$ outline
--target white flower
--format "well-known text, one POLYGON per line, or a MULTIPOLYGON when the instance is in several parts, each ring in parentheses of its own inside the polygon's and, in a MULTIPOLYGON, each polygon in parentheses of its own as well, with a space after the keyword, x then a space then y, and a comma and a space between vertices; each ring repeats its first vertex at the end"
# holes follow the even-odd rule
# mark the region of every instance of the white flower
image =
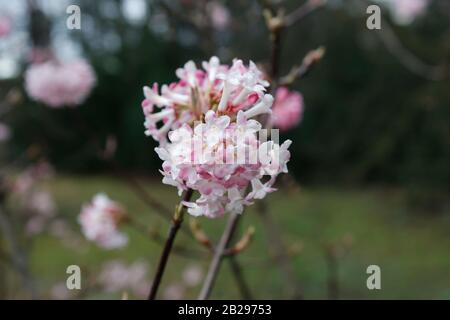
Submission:
POLYGON ((264 79, 264 75, 251 60, 249 66, 245 66, 242 60, 234 59, 231 66, 220 64, 218 57, 211 57, 209 61, 202 61, 202 69, 198 69, 193 61, 188 61, 183 67, 175 70, 179 81, 166 85, 162 85, 160 92, 156 83, 150 88, 145 85, 144 90, 145 100, 141 103, 146 121, 145 119, 144 125, 146 129, 145 134, 151 136, 157 141, 163 144, 167 142, 167 135, 169 131, 179 128, 184 124, 191 124, 196 121, 203 121, 202 116, 209 110, 218 111, 223 115, 234 116, 240 110, 250 110, 255 106, 254 110, 247 114, 247 118, 263 113, 270 112, 266 109, 271 107, 271 102, 268 95, 263 95, 269 83, 264 79), (154 106, 158 106, 161 110, 154 110, 154 106))
POLYGON ((125 213, 122 207, 117 203, 111 200, 106 194, 100 193, 95 196, 90 204, 84 205, 78 219, 81 225, 83 233, 87 239, 96 242, 101 247, 107 249, 113 249, 125 246, 128 242, 128 237, 117 229, 118 225, 124 217, 125 213))
POLYGON ((287 171, 286 163, 291 155, 287 149, 291 141, 287 141, 280 146, 272 141, 260 143, 257 138, 256 134, 261 124, 253 119, 247 120, 243 111, 239 112, 236 120, 232 122, 229 116, 219 116, 211 110, 204 115, 205 122, 199 124, 192 129, 186 125, 169 133, 169 143, 161 147, 155 149, 159 156, 163 161, 163 182, 177 187, 180 193, 189 188, 199 192, 200 196, 197 200, 183 203, 187 208, 188 213, 194 216, 219 217, 228 212, 241 213, 246 205, 251 204, 251 200, 264 198, 266 194, 275 190, 272 186, 278 174, 287 171), (269 175, 269 180, 263 184, 260 180, 269 175), (252 191, 248 194, 247 187, 252 184, 252 191), (264 156, 258 159, 259 152, 264 156))

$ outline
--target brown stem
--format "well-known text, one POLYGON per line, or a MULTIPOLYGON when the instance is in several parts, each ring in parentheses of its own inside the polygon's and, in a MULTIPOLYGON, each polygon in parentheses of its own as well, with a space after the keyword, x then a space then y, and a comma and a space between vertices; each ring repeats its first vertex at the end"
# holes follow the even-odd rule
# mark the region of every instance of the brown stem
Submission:
POLYGON ((318 48, 307 53, 302 62, 301 66, 294 66, 288 74, 279 80, 279 85, 283 86, 287 86, 292 84, 295 80, 304 78, 323 57, 325 53, 325 48, 321 46, 318 48))
POLYGON ((281 38, 282 28, 278 28, 280 29, 273 30, 271 35, 272 41, 271 62, 271 66, 272 92, 274 92, 277 86, 280 66, 281 41, 281 38))
MULTIPOLYGON (((142 225, 135 220, 129 219, 127 223, 136 230, 140 232, 143 236, 150 240, 159 245, 165 245, 165 241, 159 234, 148 229, 146 226, 142 225)), ((173 253, 182 257, 192 259, 205 258, 206 256, 203 252, 196 250, 191 249, 181 245, 179 246, 173 246, 173 253)))
MULTIPOLYGON (((180 203, 175 211, 174 216, 172 220, 168 235, 158 266, 156 274, 149 293, 148 300, 153 300, 156 298, 157 292, 165 270, 169 256, 172 250, 173 244, 177 233, 181 226, 183 220, 184 210, 184 206, 180 203)), ((184 193, 183 201, 189 201, 193 193, 193 189, 189 189, 184 193)))
POLYGON ((204 300, 208 299, 213 287, 219 271, 224 254, 229 244, 236 229, 240 216, 240 214, 231 214, 224 231, 215 251, 214 255, 209 267, 203 286, 199 295, 198 300, 204 300))
POLYGON ((289 14, 285 16, 284 23, 285 21, 285 26, 290 26, 302 19, 314 11, 314 10, 319 8, 325 4, 326 2, 325 0, 319 1, 320 0, 310 1, 310 0, 305 3, 293 11, 289 14))
POLYGON ((3 235, 6 242, 9 243, 10 249, 11 262, 22 279, 23 284, 29 291, 32 299, 36 299, 37 297, 36 289, 31 275, 29 269, 27 261, 27 256, 19 246, 18 241, 12 228, 11 223, 8 216, 1 206, 0 203, 0 229, 3 235))

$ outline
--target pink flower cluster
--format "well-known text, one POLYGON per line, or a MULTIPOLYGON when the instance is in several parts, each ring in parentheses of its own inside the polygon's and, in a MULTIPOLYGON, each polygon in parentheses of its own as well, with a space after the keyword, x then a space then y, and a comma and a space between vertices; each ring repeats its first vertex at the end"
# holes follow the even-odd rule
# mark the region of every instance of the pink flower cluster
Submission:
POLYGON ((270 84, 263 78, 263 74, 252 61, 247 68, 241 60, 235 59, 231 67, 220 63, 218 57, 213 57, 208 61, 204 61, 202 65, 203 69, 198 69, 194 62, 190 61, 176 71, 179 81, 163 86, 158 91, 158 84, 154 83, 152 88, 144 87, 145 99, 142 103, 145 119, 146 134, 151 136, 161 143, 165 143, 167 139, 167 133, 171 130, 179 128, 184 124, 191 124, 195 121, 202 121, 204 113, 210 110, 214 110, 221 114, 234 115, 240 110, 246 110, 248 118, 269 111, 274 98, 270 95, 264 94, 265 88, 270 84), (155 106, 160 109, 155 113, 155 106), (253 111, 247 110, 252 107, 253 111))
POLYGON ((67 106, 75 106, 81 104, 86 99, 96 82, 95 73, 89 64, 83 60, 69 63, 62 63, 51 61, 31 65, 26 72, 25 77, 25 87, 27 92, 30 97, 51 107, 56 108, 67 106))
POLYGON ((244 111, 239 111, 235 122, 227 115, 217 116, 215 112, 211 110, 205 114, 205 121, 192 128, 186 124, 180 128, 170 132, 169 137, 170 143, 163 147, 155 149, 159 156, 164 162, 162 167, 163 183, 176 186, 180 193, 188 188, 198 191, 201 196, 194 202, 183 202, 192 216, 220 217, 226 212, 242 213, 244 205, 250 205, 253 199, 263 199, 266 194, 275 190, 272 186, 278 174, 282 172, 288 172, 286 164, 291 156, 287 149, 292 141, 288 140, 280 146, 272 141, 267 141, 262 143, 258 140, 257 133, 261 128, 261 124, 255 120, 248 120, 244 111), (266 182, 262 180, 267 176, 271 177, 266 182), (251 183, 252 189, 246 190, 251 183))
POLYGON ((84 205, 78 219, 81 225, 83 233, 87 239, 96 242, 101 247, 107 249, 113 249, 125 246, 128 242, 128 237, 118 230, 118 225, 122 222, 125 217, 125 211, 118 203, 111 200, 107 195, 101 193, 96 195, 95 195, 91 203, 84 205))
POLYGON ((303 112, 303 98, 301 94, 295 91, 290 91, 285 87, 281 87, 276 90, 275 101, 272 110, 271 120, 274 127, 278 128, 282 131, 286 131, 298 125, 301 120, 303 112))
POLYGON ((235 59, 231 66, 222 65, 217 57, 212 57, 209 61, 202 64, 203 69, 198 69, 192 60, 176 71, 179 81, 162 87, 160 93, 156 83, 152 89, 144 87, 145 99, 142 104, 145 117, 146 133, 161 143, 155 150, 163 161, 162 169, 163 183, 176 186, 180 195, 184 190, 191 189, 201 194, 195 201, 183 202, 192 216, 220 217, 227 212, 242 213, 244 206, 252 204, 253 199, 263 199, 267 193, 274 191, 273 185, 277 176, 282 172, 287 172, 287 163, 290 157, 288 148, 292 141, 287 141, 281 145, 272 141, 259 141, 258 134, 263 125, 253 118, 262 114, 270 114, 274 98, 265 92, 268 83, 261 72, 252 61, 247 67, 241 60, 235 59), (154 112, 154 106, 161 108, 158 112, 154 112))
POLYGON ((44 232, 56 218, 57 208, 52 194, 43 188, 43 182, 52 177, 53 173, 52 167, 47 162, 43 161, 30 166, 19 174, 10 186, 11 190, 16 198, 15 203, 19 204, 19 211, 23 216, 22 218, 25 225, 24 229, 27 236, 32 236, 44 232))

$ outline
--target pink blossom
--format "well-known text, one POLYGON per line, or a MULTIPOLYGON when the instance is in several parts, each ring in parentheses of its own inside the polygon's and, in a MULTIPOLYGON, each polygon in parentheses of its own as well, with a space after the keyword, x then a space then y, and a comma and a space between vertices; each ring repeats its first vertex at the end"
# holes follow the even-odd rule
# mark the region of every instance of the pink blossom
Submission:
POLYGON ((217 57, 213 57, 209 61, 202 62, 202 69, 198 69, 194 62, 188 61, 183 68, 176 69, 176 74, 179 80, 168 85, 163 85, 160 90, 156 83, 151 87, 144 87, 145 100, 141 103, 145 117, 145 133, 161 143, 166 143, 168 131, 180 128, 184 124, 202 120, 205 113, 209 110, 217 110, 220 115, 235 116, 240 109, 249 112, 248 117, 253 117, 265 112, 269 112, 272 101, 270 95, 264 94, 269 83, 264 79, 264 75, 252 61, 249 66, 245 66, 241 60, 235 59, 231 66, 221 64, 217 57), (254 106, 258 106, 257 110, 250 111, 254 106))
POLYGON ((56 206, 53 199, 52 195, 48 192, 44 191, 35 191, 30 194, 25 200, 26 202, 25 206, 26 210, 32 214, 26 224, 26 232, 30 235, 34 235, 43 232, 46 227, 51 219, 55 216, 56 210, 56 206))
POLYGON ((6 125, 2 123, 0 123, 0 142, 8 141, 11 135, 11 131, 9 127, 9 126, 6 125))
POLYGON ((9 18, 4 16, 0 16, 0 38, 3 37, 7 36, 10 33, 11 29, 11 22, 9 18))
POLYGON ((271 141, 261 143, 258 139, 256 134, 261 128, 261 124, 255 120, 247 119, 244 111, 240 111, 234 121, 227 115, 217 116, 215 112, 211 110, 205 114, 205 122, 197 124, 193 129, 186 124, 180 128, 170 132, 169 137, 170 143, 155 149, 160 158, 164 161, 162 167, 163 183, 176 186, 180 193, 188 188, 198 191, 201 196, 194 202, 183 202, 192 216, 220 217, 226 212, 242 213, 244 205, 250 205, 253 199, 262 199, 268 193, 275 191, 272 187, 278 174, 282 172, 287 172, 286 164, 289 160, 290 155, 287 149, 292 141, 288 140, 280 146, 271 141), (267 175, 271 178, 263 183, 262 181, 267 175), (252 189, 249 193, 246 188, 251 185, 252 189))
POLYGON ((120 261, 115 260, 107 263, 103 266, 101 272, 98 277, 98 282, 106 292, 113 293, 121 293, 130 290, 136 297, 144 297, 148 289, 150 284, 147 279, 147 275, 149 268, 148 264, 142 261, 137 261, 129 265, 126 264, 120 261))
POLYGON ((163 162, 162 169, 163 183, 177 187, 180 195, 184 190, 191 189, 196 191, 201 195, 195 200, 183 203, 192 216, 220 217, 227 212, 242 213, 244 207, 251 204, 254 199, 263 199, 266 194, 274 191, 273 185, 279 173, 286 172, 290 154, 287 150, 292 141, 285 141, 281 146, 271 141, 260 141, 257 135, 262 126, 255 118, 262 114, 270 114, 274 98, 264 92, 269 84, 262 73, 252 61, 246 67, 241 60, 235 59, 231 66, 222 65, 217 57, 213 57, 209 61, 202 62, 202 69, 198 69, 194 62, 190 61, 175 71, 180 81, 167 85, 163 85, 159 91, 157 83, 152 88, 144 87, 145 99, 142 104, 145 117, 146 134, 150 135, 161 144, 155 150, 163 162), (161 109, 154 113, 155 106, 161 109))
POLYGON ((401 24, 408 24, 412 22, 415 18, 424 13, 429 3, 429 0, 391 0, 390 2, 396 21, 401 24))
POLYGON ((168 286, 165 289, 163 293, 163 298, 166 300, 181 300, 185 297, 186 289, 183 285, 175 283, 173 283, 168 286))
POLYGON ((215 29, 221 30, 225 29, 229 26, 231 18, 230 17, 230 13, 228 9, 218 1, 212 1, 207 4, 207 11, 212 24, 215 29))
POLYGON ((59 218, 51 221, 48 227, 49 233, 53 236, 60 240, 63 245, 73 250, 82 251, 86 248, 82 244, 82 242, 79 234, 74 231, 71 227, 65 220, 59 218))
POLYGON ((17 197, 17 202, 21 207, 19 212, 23 213, 24 216, 25 230, 28 235, 35 235, 44 231, 52 220, 56 214, 56 206, 52 194, 42 188, 40 183, 49 178, 54 173, 51 167, 46 161, 42 161, 30 166, 19 175, 14 182, 11 189, 17 197))
POLYGON ((125 219, 125 211, 118 203, 111 200, 106 194, 102 193, 95 195, 91 203, 84 205, 78 219, 81 225, 83 233, 87 239, 93 241, 103 248, 108 249, 113 249, 123 247, 128 243, 128 237, 118 230, 118 225, 125 219))
POLYGON ((198 265, 196 264, 192 264, 194 265, 190 265, 183 271, 182 276, 183 282, 189 287, 194 287, 198 285, 199 285, 203 278, 203 272, 202 268, 198 265))
POLYGON ((298 125, 301 120, 303 111, 303 98, 301 94, 295 91, 290 91, 285 87, 279 87, 276 92, 275 101, 272 110, 272 115, 271 120, 274 127, 278 128, 283 131, 286 131, 298 125))
POLYGON ((61 282, 59 282, 52 287, 50 292, 51 298, 58 300, 67 300, 72 298, 73 297, 72 290, 69 290, 65 281, 61 282))
POLYGON ((25 87, 29 96, 33 99, 54 108, 59 108, 65 106, 75 106, 83 103, 89 94, 96 81, 94 72, 89 64, 83 60, 69 63, 59 63, 54 61, 50 61, 38 64, 32 64, 25 73, 25 87))
POLYGON ((18 176, 14 183, 12 187, 13 191, 27 198, 35 185, 39 182, 46 179, 51 178, 54 173, 53 169, 49 163, 45 161, 41 161, 29 167, 18 176))

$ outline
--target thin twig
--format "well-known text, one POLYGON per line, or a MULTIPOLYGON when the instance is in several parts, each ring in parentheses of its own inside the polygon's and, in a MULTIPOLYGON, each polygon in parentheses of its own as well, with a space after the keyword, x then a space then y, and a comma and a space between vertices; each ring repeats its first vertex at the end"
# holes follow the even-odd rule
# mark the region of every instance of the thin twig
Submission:
POLYGON ((427 64, 422 61, 403 45, 394 32, 387 20, 382 18, 382 30, 375 32, 391 54, 396 57, 401 64, 411 72, 415 74, 430 80, 437 81, 443 80, 445 76, 444 68, 440 66, 432 66, 427 64))
POLYGON ((284 24, 286 27, 290 26, 299 21, 314 11, 322 6, 326 3, 326 0, 308 0, 302 5, 293 11, 289 14, 285 16, 284 20, 284 24))
MULTIPOLYGON (((134 220, 131 219, 127 221, 128 225, 132 227, 141 233, 145 237, 150 240, 159 245, 164 245, 165 243, 164 239, 157 233, 150 230, 144 226, 138 223, 134 220)), ((173 253, 182 257, 191 259, 206 258, 207 256, 204 252, 188 248, 180 245, 181 246, 173 246, 173 253)))
MULTIPOLYGON (((449 76, 446 72, 444 66, 433 66, 424 62, 420 59, 407 48, 405 47, 395 33, 389 22, 381 14, 381 30, 376 30, 376 33, 388 51, 392 55, 407 69, 411 72, 428 80, 437 81, 443 80, 449 76)), ((356 2, 363 8, 363 7, 359 1, 356 2)), ((369 4, 366 0, 365 4, 369 4)))
MULTIPOLYGON (((279 255, 274 259, 278 263, 286 281, 286 286, 291 294, 298 298, 302 297, 296 278, 295 273, 291 264, 279 232, 266 209, 266 206, 262 199, 259 201, 257 210, 261 217, 264 225, 269 236, 269 243, 273 246, 274 250, 279 255)), ((270 36, 272 47, 270 62, 271 62, 271 72, 270 76, 271 80, 271 90, 272 94, 275 94, 279 84, 280 54, 281 56, 281 37, 285 27, 293 23, 295 19, 299 19, 301 11, 295 10, 292 15, 284 16, 280 11, 276 17, 272 17, 270 13, 266 13, 266 22, 270 32, 271 32, 270 36), (286 23, 286 18, 288 19, 288 23, 286 23)), ((265 120, 264 127, 268 124, 267 117, 265 120)))
MULTIPOLYGON (((172 250, 173 245, 176 235, 182 224, 185 207, 180 203, 177 207, 174 214, 167 239, 159 262, 157 271, 149 293, 148 300, 153 300, 156 298, 157 292, 165 270, 169 256, 172 250)), ((193 189, 189 189, 184 193, 183 201, 189 201, 193 193, 193 189)))
POLYGON ((204 300, 208 299, 213 287, 219 271, 224 254, 229 244, 236 229, 239 219, 241 215, 234 213, 229 215, 230 216, 224 231, 218 245, 217 246, 213 258, 211 262, 200 293, 198 299, 200 300, 204 300))
POLYGON ((322 46, 318 48, 307 53, 302 62, 301 66, 294 66, 288 74, 279 80, 279 86, 287 86, 293 84, 295 80, 304 78, 312 69, 323 57, 325 53, 325 48, 322 46))
POLYGON ((27 265, 27 257, 21 249, 16 238, 7 214, 4 211, 0 206, 0 227, 6 241, 9 242, 11 259, 14 266, 16 270, 19 274, 21 276, 23 284, 29 291, 32 299, 35 299, 37 296, 34 284, 27 265))

